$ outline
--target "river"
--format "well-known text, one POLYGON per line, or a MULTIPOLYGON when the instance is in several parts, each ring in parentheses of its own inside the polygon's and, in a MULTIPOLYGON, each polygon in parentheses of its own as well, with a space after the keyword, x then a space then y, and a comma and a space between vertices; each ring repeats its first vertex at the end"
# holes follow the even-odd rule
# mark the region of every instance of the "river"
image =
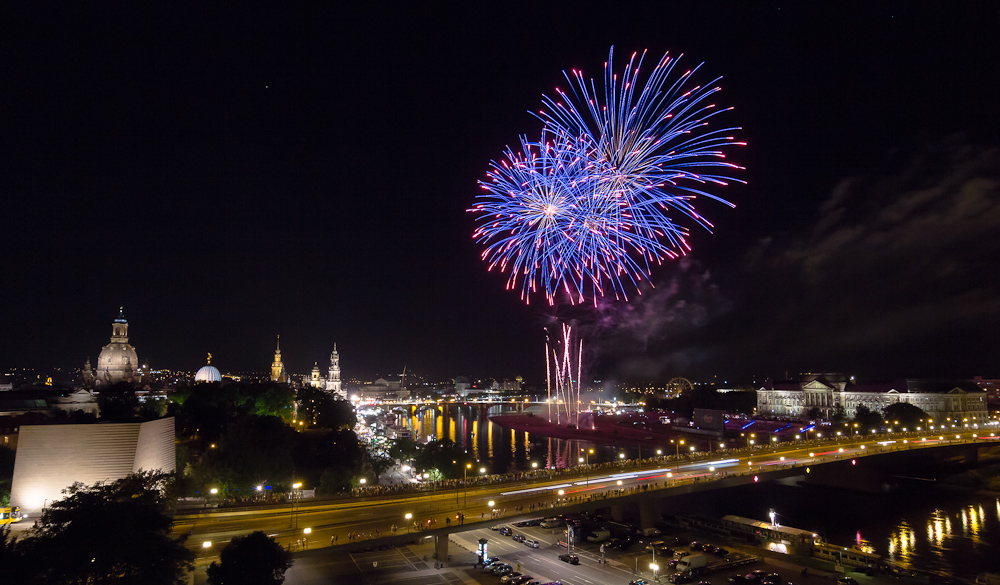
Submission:
MULTIPOLYGON (((766 521, 770 509, 775 510, 779 523, 816 532, 833 544, 862 546, 901 566, 971 579, 981 572, 1000 572, 1000 498, 952 488, 935 482, 914 484, 902 491, 880 494, 866 494, 821 488, 775 483, 715 492, 709 495, 684 499, 691 512, 716 517, 733 514, 766 521)), ((477 407, 460 407, 450 413, 428 408, 412 417, 397 415, 397 427, 410 429, 416 439, 448 438, 463 447, 491 473, 530 468, 533 462, 540 467, 563 467, 576 464, 579 457, 589 458, 590 463, 613 461, 623 452, 627 458, 637 457, 637 450, 548 438, 506 429, 484 419, 477 407)), ((494 409, 489 415, 500 414, 494 409)))
POLYGON ((685 506, 696 510, 687 513, 719 517, 730 513, 767 522, 769 510, 775 510, 778 523, 815 532, 831 543, 844 546, 857 545, 903 567, 972 579, 981 572, 1000 572, 1000 500, 997 496, 963 490, 933 483, 911 486, 904 491, 880 494, 867 494, 824 488, 796 486, 790 481, 728 490, 689 499, 685 506))

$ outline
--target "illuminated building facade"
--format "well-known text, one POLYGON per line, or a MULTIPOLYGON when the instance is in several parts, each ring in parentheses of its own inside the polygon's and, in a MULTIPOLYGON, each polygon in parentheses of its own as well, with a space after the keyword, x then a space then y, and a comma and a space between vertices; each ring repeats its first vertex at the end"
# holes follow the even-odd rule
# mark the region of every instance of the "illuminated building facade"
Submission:
POLYGON ((123 308, 120 308, 120 315, 112 322, 113 333, 109 344, 103 348, 98 358, 97 368, 95 379, 97 385, 111 385, 121 382, 133 382, 138 381, 139 375, 138 369, 139 365, 135 348, 128 343, 128 323, 123 314, 123 308))
POLYGON ((940 424, 983 424, 988 418, 986 393, 972 381, 947 381, 908 379, 862 383, 855 383, 838 374, 806 375, 801 381, 769 381, 757 390, 757 414, 764 416, 798 418, 806 416, 813 408, 818 409, 821 418, 830 419, 839 407, 843 408, 845 417, 853 419, 859 406, 864 406, 871 411, 880 412, 893 403, 904 402, 919 407, 940 424))

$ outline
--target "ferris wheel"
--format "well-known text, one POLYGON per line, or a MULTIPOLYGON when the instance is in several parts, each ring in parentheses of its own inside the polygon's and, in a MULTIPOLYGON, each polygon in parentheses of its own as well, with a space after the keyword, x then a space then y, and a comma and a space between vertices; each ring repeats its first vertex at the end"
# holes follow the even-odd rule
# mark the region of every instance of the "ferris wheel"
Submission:
POLYGON ((668 382, 666 388, 668 396, 675 397, 679 396, 685 392, 689 392, 693 390, 693 384, 688 379, 680 377, 675 377, 668 382))

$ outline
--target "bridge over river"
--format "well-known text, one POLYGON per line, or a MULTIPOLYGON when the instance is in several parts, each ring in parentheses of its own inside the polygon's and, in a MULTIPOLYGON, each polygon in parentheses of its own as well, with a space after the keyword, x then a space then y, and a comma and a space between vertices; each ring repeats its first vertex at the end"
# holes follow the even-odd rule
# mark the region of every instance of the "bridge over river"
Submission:
POLYGON ((1000 458, 1000 438, 994 433, 962 433, 946 435, 898 434, 865 440, 851 439, 786 443, 763 449, 744 449, 657 458, 560 470, 537 472, 532 478, 506 481, 504 476, 492 476, 481 484, 447 489, 429 488, 415 491, 347 497, 288 506, 210 510, 177 514, 174 529, 176 533, 190 535, 189 545, 203 556, 215 554, 232 537, 260 529, 288 546, 356 548, 397 544, 432 535, 446 551, 449 533, 524 518, 609 508, 612 518, 622 519, 629 507, 638 508, 641 527, 651 527, 674 496, 796 477, 815 483, 854 490, 880 490, 889 481, 908 481, 916 471, 934 462, 973 463, 981 457, 1000 458))

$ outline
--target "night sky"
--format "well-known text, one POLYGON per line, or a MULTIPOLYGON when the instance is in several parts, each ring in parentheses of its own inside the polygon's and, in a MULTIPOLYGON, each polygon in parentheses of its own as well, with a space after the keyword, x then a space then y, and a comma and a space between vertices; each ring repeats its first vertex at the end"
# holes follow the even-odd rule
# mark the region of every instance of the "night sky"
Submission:
POLYGON ((810 371, 838 371, 862 377, 1000 376, 1000 88, 1000 5, 992 2, 511 3, 343 2, 315 12, 278 4, 213 8, 214 3, 152 9, 143 4, 3 8, 4 48, 0 73, 2 240, 0 367, 75 368, 106 344, 119 306, 124 305, 133 344, 153 368, 197 369, 210 351, 222 372, 267 369, 278 333, 289 372, 305 373, 338 343, 345 378, 370 379, 409 370, 436 380, 454 376, 543 378, 543 328, 555 316, 576 321, 585 332, 590 378, 633 382, 681 377, 747 380, 810 371), (504 290, 506 276, 487 272, 471 237, 477 181, 520 133, 537 134, 540 124, 530 114, 573 67, 598 77, 613 44, 620 64, 634 50, 683 55, 689 66, 704 61, 704 79, 724 76, 718 103, 736 107, 726 122, 742 126, 747 146, 734 154, 748 184, 721 191, 737 208, 702 200, 698 208, 718 226, 714 234, 695 230, 692 255, 654 271, 655 289, 630 302, 553 310, 504 290))

